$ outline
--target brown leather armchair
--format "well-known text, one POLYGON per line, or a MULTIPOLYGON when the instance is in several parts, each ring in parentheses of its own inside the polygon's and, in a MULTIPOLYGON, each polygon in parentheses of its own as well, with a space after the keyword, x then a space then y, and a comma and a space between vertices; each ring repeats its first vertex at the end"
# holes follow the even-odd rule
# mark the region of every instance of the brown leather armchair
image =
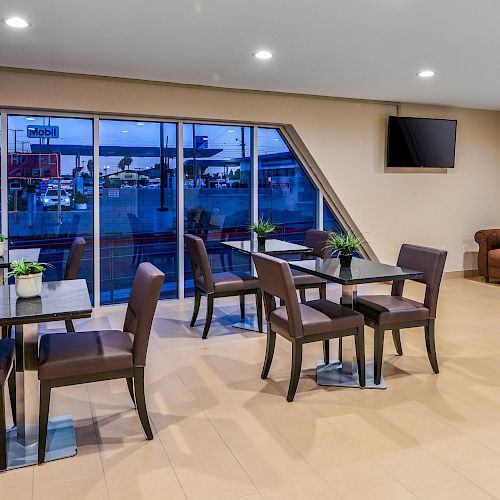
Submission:
POLYGON ((487 283, 490 278, 495 278, 500 279, 500 229, 486 229, 476 232, 475 237, 475 241, 479 244, 478 263, 479 275, 484 276, 487 283))

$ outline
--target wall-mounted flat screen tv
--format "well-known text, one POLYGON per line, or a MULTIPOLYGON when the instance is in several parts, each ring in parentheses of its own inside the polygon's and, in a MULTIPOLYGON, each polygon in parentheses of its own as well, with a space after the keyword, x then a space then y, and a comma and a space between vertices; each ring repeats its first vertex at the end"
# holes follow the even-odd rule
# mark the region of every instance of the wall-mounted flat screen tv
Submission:
POLYGON ((390 116, 388 126, 387 157, 387 167, 402 167, 453 168, 455 159, 456 128, 457 124, 456 120, 436 119, 405 117, 390 116))

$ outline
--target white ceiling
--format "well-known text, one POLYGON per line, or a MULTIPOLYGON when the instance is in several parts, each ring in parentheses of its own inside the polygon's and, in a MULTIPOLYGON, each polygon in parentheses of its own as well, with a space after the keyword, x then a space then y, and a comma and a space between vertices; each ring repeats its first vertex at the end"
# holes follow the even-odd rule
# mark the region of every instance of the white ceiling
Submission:
POLYGON ((500 0, 137 0, 3 0, 0 4, 0 18, 19 14, 33 24, 28 30, 13 30, 0 22, 0 66, 27 68, 228 87, 348 97, 500 109, 500 0), (251 55, 262 47, 271 50, 276 56, 270 61, 257 61, 251 55), (438 73, 433 79, 422 80, 416 77, 417 70, 432 68, 438 73))

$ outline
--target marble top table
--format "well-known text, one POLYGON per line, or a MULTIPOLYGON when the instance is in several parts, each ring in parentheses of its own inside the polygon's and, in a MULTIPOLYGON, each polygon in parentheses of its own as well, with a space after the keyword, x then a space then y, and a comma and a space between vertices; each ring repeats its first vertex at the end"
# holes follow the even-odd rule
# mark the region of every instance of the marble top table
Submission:
POLYGON ((310 253, 313 249, 308 247, 289 242, 276 239, 266 239, 264 246, 261 248, 255 240, 251 239, 252 240, 228 241, 221 241, 221 244, 241 253, 250 255, 258 252, 271 255, 276 254, 303 254, 310 253))
MULTIPOLYGON (((17 426, 8 430, 8 468, 12 469, 37 463, 38 429, 37 421, 38 407, 38 384, 36 373, 38 362, 38 332, 37 323, 86 318, 91 317, 92 309, 86 280, 74 280, 43 282, 41 297, 26 299, 19 299, 15 292, 15 285, 0 286, 0 326, 4 327, 15 326, 16 354, 16 406, 17 426), (35 411, 29 411, 32 405, 36 405, 35 411)), ((50 418, 47 442, 49 446, 46 456, 46 461, 76 455, 76 444, 72 416, 50 418)))
MULTIPOLYGON (((227 241, 221 241, 221 244, 235 251, 248 255, 259 252, 271 255, 290 254, 307 254, 311 252, 312 248, 276 239, 268 238, 263 246, 258 245, 257 241, 253 239, 249 240, 227 241)), ((254 317, 249 317, 244 320, 236 323, 232 326, 236 328, 253 331, 259 331, 256 318, 254 317)), ((264 332, 267 326, 263 325, 264 332)))
POLYGON ((29 248, 27 249, 11 249, 7 252, 0 258, 0 269, 8 268, 10 265, 10 263, 16 260, 23 260, 27 262, 37 262, 39 258, 40 252, 40 248, 29 248))
MULTIPOLYGON (((363 259, 353 258, 350 268, 341 268, 339 258, 322 259, 318 257, 310 260, 293 261, 289 262, 290 268, 307 273, 342 285, 342 305, 353 308, 357 294, 357 285, 360 284, 421 278, 423 276, 421 272, 363 259)), ((339 341, 339 360, 331 362, 326 366, 322 361, 318 361, 317 372, 317 382, 321 385, 359 387, 353 336, 345 337, 339 341)), ((374 385, 373 364, 368 364, 366 368, 367 379, 365 387, 370 388, 386 389, 386 385, 382 378, 380 385, 374 385)))

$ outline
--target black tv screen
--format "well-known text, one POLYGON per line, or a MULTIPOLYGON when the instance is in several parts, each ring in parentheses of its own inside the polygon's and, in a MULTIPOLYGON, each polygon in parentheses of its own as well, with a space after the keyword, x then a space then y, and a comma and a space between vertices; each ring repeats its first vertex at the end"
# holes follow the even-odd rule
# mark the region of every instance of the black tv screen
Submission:
POLYGON ((453 168, 455 157, 456 129, 457 121, 453 120, 420 118, 390 116, 388 127, 387 158, 387 167, 416 167, 453 168))

